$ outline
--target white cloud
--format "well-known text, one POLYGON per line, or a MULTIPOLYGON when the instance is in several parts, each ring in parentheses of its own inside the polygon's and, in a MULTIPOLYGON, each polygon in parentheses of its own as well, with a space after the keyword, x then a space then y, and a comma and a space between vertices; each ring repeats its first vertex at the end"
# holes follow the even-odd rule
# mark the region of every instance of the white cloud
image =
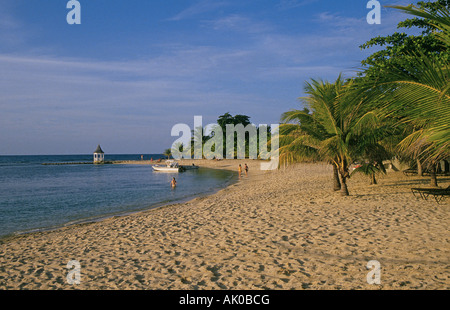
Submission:
MULTIPOLYGON (((221 15, 210 14, 227 5, 224 1, 198 1, 170 19, 176 21, 203 16, 201 23, 214 33, 229 32, 229 37, 239 36, 240 40, 228 45, 209 37, 203 45, 190 42, 189 38, 181 42, 153 45, 153 51, 159 51, 141 58, 118 61, 101 61, 52 55, 49 47, 46 54, 36 52, 39 47, 33 46, 33 54, 24 49, 20 53, 0 54, 0 132, 9 132, 8 136, 0 135, 0 153, 20 153, 19 146, 33 145, 36 151, 41 143, 47 152, 58 153, 58 148, 77 153, 85 144, 90 149, 98 143, 109 143, 111 152, 143 152, 138 150, 120 148, 126 145, 145 145, 147 152, 157 152, 171 144, 170 129, 176 123, 189 123, 195 115, 203 115, 205 124, 215 121, 218 116, 226 112, 249 115, 255 123, 275 123, 281 113, 297 106, 296 98, 302 95, 302 84, 311 77, 333 80, 340 72, 349 73, 364 57, 358 46, 374 36, 394 33, 398 21, 405 19, 404 15, 383 12, 382 25, 375 26, 365 23, 365 16, 351 17, 336 13, 324 12, 315 16, 313 31, 283 32, 278 25, 267 20, 261 21, 244 13, 221 15), (47 149, 50 142, 55 145, 53 150, 47 149)), ((0 39, 5 28, 20 30, 20 21, 5 19, 0 27, 0 39)), ((284 8, 308 5, 311 1, 282 1, 284 8)))
MULTIPOLYGON (((228 81, 235 72, 222 70, 235 60, 248 55, 235 51, 221 53, 209 48, 191 48, 187 54, 177 50, 168 55, 146 60, 123 62, 92 62, 83 60, 46 57, 34 57, 0 56, 0 92, 2 96, 0 102, 0 132, 6 132, 10 134, 0 136, 1 153, 21 153, 14 150, 12 136, 21 141, 25 139, 33 146, 32 140, 46 139, 54 141, 59 140, 54 146, 66 149, 75 141, 82 142, 79 137, 84 136, 87 144, 108 139, 108 143, 118 149, 124 142, 148 140, 150 131, 151 140, 146 147, 152 151, 158 151, 161 145, 168 146, 173 139, 170 135, 170 129, 175 123, 192 121, 194 115, 203 115, 213 121, 220 115, 229 110, 258 117, 263 121, 265 113, 253 113, 256 104, 264 104, 264 97, 252 92, 238 91, 229 85, 228 81), (125 75, 140 78, 121 80, 117 78, 125 75), (198 66, 201 61, 204 65, 198 66)), ((50 152, 59 154, 58 150, 45 149, 50 152)))
POLYGON ((279 4, 278 3, 278 8, 282 9, 283 10, 291 9, 301 7, 314 3, 318 2, 320 0, 281 0, 279 4))
POLYGON ((216 10, 227 5, 227 3, 222 1, 217 0, 201 0, 183 10, 168 20, 174 21, 178 21, 182 20, 196 17, 199 15, 211 12, 216 10))
POLYGON ((257 34, 269 32, 274 30, 272 26, 267 23, 254 21, 251 19, 242 15, 237 14, 233 14, 228 16, 216 19, 216 20, 208 22, 216 30, 228 30, 243 33, 257 34))

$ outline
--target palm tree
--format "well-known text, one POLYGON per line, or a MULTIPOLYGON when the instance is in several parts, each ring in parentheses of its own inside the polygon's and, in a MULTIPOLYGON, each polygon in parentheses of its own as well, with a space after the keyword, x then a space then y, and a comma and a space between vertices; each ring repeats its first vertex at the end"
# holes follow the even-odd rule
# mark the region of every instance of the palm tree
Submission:
POLYGON ((381 173, 386 174, 386 172, 385 168, 383 164, 378 162, 368 162, 370 163, 365 163, 358 167, 353 170, 351 174, 352 175, 355 173, 361 173, 369 177, 370 181, 370 185, 374 185, 377 184, 376 177, 376 175, 381 173))
POLYGON ((169 148, 170 149, 166 149, 163 153, 163 155, 168 157, 169 160, 170 158, 170 157, 172 153, 171 154, 171 149, 169 148))
POLYGON ((379 105, 385 115, 396 115, 402 123, 410 125, 415 128, 399 145, 400 149, 412 153, 417 153, 424 161, 431 162, 448 157, 450 148, 450 133, 449 129, 450 119, 450 80, 449 72, 434 60, 418 54, 403 69, 391 68, 385 82, 386 90, 391 93, 379 105))
MULTIPOLYGON (((315 122, 313 116, 307 108, 304 108, 303 111, 295 110, 283 113, 282 117, 282 121, 287 122, 295 121, 295 124, 284 123, 279 126, 279 139, 280 147, 279 151, 280 157, 280 163, 285 165, 296 162, 324 160, 325 158, 321 157, 320 149, 323 141, 325 139, 329 136, 324 128, 319 123, 315 122)), ((338 168, 334 161, 328 160, 328 161, 333 167, 333 190, 337 191, 341 190, 341 184, 339 178, 338 168)))
MULTIPOLYGON (((437 186, 436 173, 435 175, 436 166, 439 161, 450 157, 450 75, 449 70, 450 64, 448 60, 429 57, 420 52, 411 52, 411 59, 400 68, 396 67, 386 68, 384 78, 376 83, 377 87, 381 85, 382 92, 375 96, 373 100, 377 102, 377 106, 385 117, 394 117, 398 120, 398 124, 406 126, 412 129, 397 146, 399 150, 409 156, 415 158, 429 169, 431 173, 431 186, 437 186)), ((426 22, 441 30, 436 36, 440 39, 443 45, 450 49, 450 17, 449 8, 442 6, 435 10, 423 10, 410 6, 406 7, 391 6, 414 15, 427 18, 426 22)))
MULTIPOLYGON (((374 111, 369 109, 365 103, 365 98, 357 86, 355 80, 346 80, 340 75, 334 83, 313 79, 305 84, 305 92, 308 96, 301 98, 308 110, 293 110, 283 114, 282 119, 285 123, 280 126, 280 161, 285 163, 308 160, 325 160, 332 164, 335 172, 340 175, 341 195, 349 195, 347 184, 347 180, 350 176, 349 171, 350 164, 360 156, 369 153, 371 149, 377 150, 382 147, 379 143, 381 139, 380 134, 380 121, 374 111), (297 124, 288 124, 293 121, 297 124)), ((336 180, 334 186, 338 187, 336 180)))

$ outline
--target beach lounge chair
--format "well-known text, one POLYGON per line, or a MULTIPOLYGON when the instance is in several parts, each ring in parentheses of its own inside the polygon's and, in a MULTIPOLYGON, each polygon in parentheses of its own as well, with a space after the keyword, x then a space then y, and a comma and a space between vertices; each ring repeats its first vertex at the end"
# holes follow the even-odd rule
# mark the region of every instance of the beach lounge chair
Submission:
POLYGON ((444 189, 438 188, 411 188, 413 195, 417 198, 416 194, 420 196, 422 199, 427 200, 430 195, 433 196, 438 203, 444 199, 445 197, 450 195, 450 186, 448 186, 448 187, 444 189))
POLYGON ((417 175, 417 170, 413 169, 407 169, 403 171, 403 174, 406 176, 417 175))

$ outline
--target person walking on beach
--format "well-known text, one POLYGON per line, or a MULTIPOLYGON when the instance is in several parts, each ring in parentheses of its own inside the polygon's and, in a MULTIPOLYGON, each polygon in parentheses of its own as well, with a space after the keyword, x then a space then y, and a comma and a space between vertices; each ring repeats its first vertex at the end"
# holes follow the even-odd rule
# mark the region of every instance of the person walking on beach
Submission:
POLYGON ((248 169, 249 169, 247 165, 246 163, 244 168, 245 170, 245 174, 247 177, 248 173, 248 169))
POLYGON ((177 184, 175 177, 172 177, 174 178, 170 181, 172 189, 173 188, 175 188, 177 184))
POLYGON ((240 163, 238 169, 239 176, 241 176, 242 172, 242 167, 240 163))

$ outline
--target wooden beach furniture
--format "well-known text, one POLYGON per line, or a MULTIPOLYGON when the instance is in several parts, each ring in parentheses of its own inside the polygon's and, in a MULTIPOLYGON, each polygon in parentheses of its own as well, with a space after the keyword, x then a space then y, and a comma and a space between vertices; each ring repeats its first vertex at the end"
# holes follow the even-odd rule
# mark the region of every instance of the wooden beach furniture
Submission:
POLYGON ((406 176, 417 175, 417 170, 413 169, 405 169, 407 170, 403 170, 403 174, 406 176))
POLYGON ((419 195, 419 197, 425 200, 428 200, 429 195, 433 196, 438 203, 444 199, 445 197, 450 195, 450 186, 448 186, 448 187, 444 189, 438 188, 410 188, 413 194, 417 199, 419 195))

